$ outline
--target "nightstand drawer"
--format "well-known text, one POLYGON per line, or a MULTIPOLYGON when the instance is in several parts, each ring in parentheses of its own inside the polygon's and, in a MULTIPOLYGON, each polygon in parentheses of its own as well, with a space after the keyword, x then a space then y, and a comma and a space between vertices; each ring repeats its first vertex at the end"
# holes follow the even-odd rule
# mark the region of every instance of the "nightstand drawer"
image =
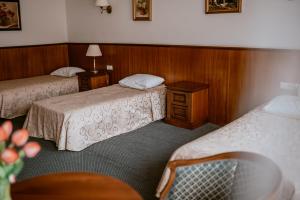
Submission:
POLYGON ((183 120, 181 121, 186 121, 190 120, 188 118, 188 108, 183 106, 181 106, 173 105, 171 109, 172 109, 171 117, 174 119, 183 120))
POLYGON ((89 80, 91 80, 87 77, 79 77, 79 81, 81 85, 81 88, 89 88, 90 87, 89 84, 90 86, 89 80))
POLYGON ((189 105, 188 98, 189 94, 188 93, 173 91, 169 91, 169 94, 170 100, 172 103, 173 104, 185 106, 189 105))
POLYGON ((106 76, 101 76, 97 77, 91 77, 91 84, 93 88, 92 89, 103 87, 107 86, 108 84, 108 77, 106 76))

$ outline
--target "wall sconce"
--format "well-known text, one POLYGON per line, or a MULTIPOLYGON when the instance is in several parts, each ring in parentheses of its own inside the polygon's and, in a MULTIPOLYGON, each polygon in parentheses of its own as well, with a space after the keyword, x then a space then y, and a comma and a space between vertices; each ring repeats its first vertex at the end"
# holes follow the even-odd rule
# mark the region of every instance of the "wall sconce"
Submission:
POLYGON ((112 11, 112 7, 108 2, 107 0, 96 0, 96 6, 99 7, 100 7, 101 11, 102 14, 105 10, 109 15, 112 11))

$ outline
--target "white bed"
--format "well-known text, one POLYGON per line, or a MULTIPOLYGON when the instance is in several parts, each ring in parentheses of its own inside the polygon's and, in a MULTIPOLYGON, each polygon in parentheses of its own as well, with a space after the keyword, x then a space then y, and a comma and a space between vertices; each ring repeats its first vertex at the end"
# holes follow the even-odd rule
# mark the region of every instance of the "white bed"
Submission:
MULTIPOLYGON (((261 108, 257 108, 239 119, 224 127, 183 146, 174 152, 169 161, 202 158, 226 152, 243 151, 252 152, 260 154, 270 158, 278 164, 282 171, 284 176, 295 184, 296 193, 300 191, 300 120, 295 118, 291 118, 280 115, 271 114, 266 112, 261 108)), ((170 170, 166 168, 157 191, 157 196, 159 197, 169 177, 170 170)))
POLYGON ((24 128, 28 129, 31 136, 45 139, 55 141, 59 150, 79 151, 95 143, 136 129, 146 125, 154 121, 165 118, 165 98, 166 89, 164 85, 159 86, 151 89, 143 90, 132 89, 118 85, 111 86, 80 93, 51 98, 33 103, 26 120, 24 124, 24 128))
POLYGON ((10 119, 24 115, 26 115, 30 107, 34 101, 45 99, 52 97, 57 96, 74 93, 78 92, 79 90, 77 77, 67 78, 48 75, 43 76, 38 76, 30 78, 10 80, 4 81, 0 81, 0 117, 3 118, 10 119))

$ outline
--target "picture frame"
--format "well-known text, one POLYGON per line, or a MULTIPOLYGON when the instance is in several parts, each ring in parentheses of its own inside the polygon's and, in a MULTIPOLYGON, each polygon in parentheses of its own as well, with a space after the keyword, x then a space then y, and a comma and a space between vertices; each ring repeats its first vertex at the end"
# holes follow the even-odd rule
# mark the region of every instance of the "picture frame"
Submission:
POLYGON ((133 12, 133 20, 136 21, 152 21, 152 0, 132 0, 133 12))
POLYGON ((242 11, 242 0, 205 0, 205 10, 206 14, 214 14, 231 13, 241 13, 242 11))
POLYGON ((0 31, 12 31, 21 30, 21 21, 20 8, 20 4, 19 0, 0 0, 0 31))

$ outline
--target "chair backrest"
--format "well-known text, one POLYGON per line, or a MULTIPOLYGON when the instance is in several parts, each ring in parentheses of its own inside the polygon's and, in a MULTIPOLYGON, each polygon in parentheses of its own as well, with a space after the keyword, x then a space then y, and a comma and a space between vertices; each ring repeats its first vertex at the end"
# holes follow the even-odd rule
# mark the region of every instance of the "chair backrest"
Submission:
POLYGON ((257 154, 245 152, 232 152, 195 160, 180 160, 168 162, 168 166, 171 171, 170 178, 166 186, 161 195, 161 199, 168 200, 191 200, 195 199, 200 200, 237 200, 241 199, 246 200, 262 200, 273 199, 273 197, 280 186, 282 179, 281 172, 277 165, 267 158, 257 154))

